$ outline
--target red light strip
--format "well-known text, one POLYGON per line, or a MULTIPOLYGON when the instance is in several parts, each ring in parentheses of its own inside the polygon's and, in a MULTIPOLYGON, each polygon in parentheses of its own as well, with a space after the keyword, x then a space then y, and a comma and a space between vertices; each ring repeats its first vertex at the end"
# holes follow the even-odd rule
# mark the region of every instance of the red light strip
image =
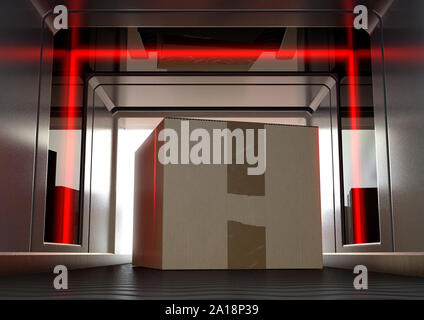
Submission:
MULTIPOLYGON (((117 58, 122 57, 127 54, 131 54, 131 58, 145 58, 146 54, 158 54, 166 57, 185 58, 189 57, 200 58, 224 58, 245 59, 251 57, 256 57, 263 53, 278 54, 278 58, 289 58, 300 57, 314 59, 336 58, 347 59, 352 51, 348 49, 322 49, 296 50, 295 57, 292 50, 266 50, 233 48, 235 49, 206 49, 193 49, 137 50, 97 49, 75 49, 78 56, 82 58, 86 57, 89 58, 95 56, 98 58, 117 58), (89 51, 93 52, 92 56, 89 51)), ((385 60, 395 62, 408 62, 415 63, 424 61, 424 47, 386 47, 384 50, 385 60)), ((9 47, 0 47, 0 59, 6 61, 14 61, 29 62, 40 59, 40 47, 9 47)), ((381 55, 381 49, 374 49, 368 50, 360 49, 355 51, 355 58, 359 60, 381 55)), ((46 58, 59 57, 65 58, 69 51, 57 49, 53 50, 43 50, 43 57, 46 58)), ((264 59, 269 58, 274 59, 277 57, 264 55, 260 58, 264 59)))
MULTIPOLYGON (((361 202, 359 189, 361 185, 360 150, 359 131, 359 125, 358 120, 359 116, 356 87, 356 77, 359 76, 356 66, 356 54, 353 39, 353 26, 347 29, 347 45, 350 52, 347 63, 347 72, 349 99, 349 114, 351 125, 351 143, 352 167, 353 193, 359 193, 353 195, 352 211, 353 227, 353 242, 356 244, 365 243, 363 228, 364 224, 363 210, 361 210, 361 202)), ((354 7, 353 6, 352 0, 345 0, 344 5, 346 9, 354 7)), ((346 25, 351 25, 353 20, 353 15, 346 15, 346 25)))
MULTIPOLYGON (((269 50, 247 49, 239 49, 235 48, 233 49, 174 49, 152 50, 102 49, 77 49, 73 50, 77 57, 83 59, 95 58, 102 59, 109 59, 124 58, 130 55, 132 58, 137 57, 143 58, 147 55, 157 55, 164 58, 186 59, 190 57, 195 58, 218 58, 245 59, 256 58, 263 54, 269 53, 273 55, 268 57, 264 54, 263 58, 275 59, 276 54, 280 58, 287 56, 293 57, 293 50, 269 50)), ((307 49, 305 50, 296 50, 295 57, 309 59, 328 59, 330 58, 347 60, 353 51, 345 49, 335 49, 331 50, 325 49, 307 49)))
MULTIPOLYGON (((73 134, 66 134, 65 165, 66 170, 65 177, 65 183, 63 211, 63 228, 62 243, 67 244, 72 244, 77 239, 73 239, 74 219, 73 211, 79 208, 73 208, 74 203, 73 203, 71 186, 73 185, 74 166, 73 162, 75 150, 75 138, 73 134)), ((68 95, 67 114, 67 126, 66 130, 70 130, 74 128, 74 119, 72 116, 72 112, 77 106, 77 85, 78 67, 79 67, 76 54, 72 48, 75 48, 78 42, 78 30, 71 30, 71 47, 69 69, 68 95)))

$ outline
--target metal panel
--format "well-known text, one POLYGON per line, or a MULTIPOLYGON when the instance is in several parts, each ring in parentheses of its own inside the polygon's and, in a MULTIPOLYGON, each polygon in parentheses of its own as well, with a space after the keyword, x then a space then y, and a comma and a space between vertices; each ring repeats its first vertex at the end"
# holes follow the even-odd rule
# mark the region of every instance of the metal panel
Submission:
POLYGON ((424 96, 423 84, 424 80, 424 67, 422 49, 424 45, 424 21, 422 15, 424 11, 424 2, 420 0, 403 1, 397 0, 384 18, 385 72, 387 79, 386 85, 390 157, 390 165, 392 181, 392 193, 395 251, 424 251, 424 199, 422 195, 424 191, 424 176, 423 172, 424 154, 424 110, 423 106, 424 96))
MULTIPOLYGON (((92 147, 91 156, 87 154, 85 162, 90 164, 91 172, 91 176, 89 208, 89 252, 114 252, 115 218, 115 198, 116 176, 117 121, 98 98, 98 96, 95 96, 93 110, 92 147)), ((85 207, 85 216, 87 213, 87 207, 85 207)))
MULTIPOLYGON (((336 252, 387 252, 393 250, 392 213, 391 203, 389 161, 389 156, 387 146, 387 135, 385 93, 385 77, 383 71, 383 63, 381 33, 381 22, 378 13, 372 13, 372 16, 378 18, 378 22, 374 28, 374 32, 370 35, 372 58, 372 97, 373 101, 360 101, 361 104, 374 106, 375 143, 376 151, 377 180, 378 198, 380 221, 380 243, 353 244, 343 245, 343 238, 341 210, 341 189, 335 190, 335 194, 339 197, 335 204, 336 210, 335 222, 336 234, 336 252)), ((343 156, 340 154, 340 144, 335 142, 333 146, 338 150, 335 154, 335 158, 334 162, 335 166, 334 172, 342 172, 343 168, 338 167, 342 164, 339 160, 343 156)), ((369 86, 366 79, 357 78, 361 84, 361 90, 370 90, 369 86)), ((333 127, 334 136, 338 135, 337 129, 333 127)), ((336 114, 335 123, 339 120, 336 114)))
MULTIPOLYGON (((44 233, 46 205, 47 179, 48 154, 49 144, 50 110, 52 99, 51 91, 52 85, 52 60, 53 36, 47 27, 44 20, 43 28, 44 32, 44 36, 41 43, 42 47, 42 62, 39 66, 41 71, 40 82, 36 81, 36 86, 39 86, 40 94, 38 115, 34 121, 37 126, 35 148, 35 161, 36 165, 34 177, 34 193, 32 225, 31 251, 66 252, 88 252, 88 224, 83 223, 82 233, 81 231, 82 240, 81 245, 75 245, 47 243, 44 242, 44 233)), ((88 126, 86 131, 90 133, 90 126, 88 126)), ((83 215, 83 221, 87 220, 87 217, 83 215)), ((86 123, 90 124, 89 119, 86 123)))
MULTIPOLYGON (((224 1, 219 3, 208 1, 186 1, 176 7, 175 1, 146 1, 128 0, 116 2, 112 0, 106 1, 99 0, 81 1, 66 0, 62 2, 72 10, 84 10, 90 14, 82 14, 78 20, 79 24, 92 27, 113 26, 174 27, 197 27, 226 26, 249 27, 259 26, 266 27, 292 26, 307 27, 336 27, 345 26, 347 21, 344 12, 334 12, 346 10, 346 2, 338 0, 300 0, 296 1, 284 0, 278 2, 267 0, 259 2, 254 0, 240 1, 224 1), (114 14, 117 10, 121 10, 119 15, 114 14), (293 10, 299 13, 293 14, 293 10), (283 9, 288 12, 282 13, 283 9)), ((366 5, 371 9, 376 0, 353 0, 348 3, 351 11, 357 3, 366 5)))
POLYGON ((0 166, 1 170, 0 189, 0 251, 30 251, 32 192, 33 185, 34 151, 36 133, 39 68, 40 62, 41 18, 29 2, 25 1, 2 1, 0 12, 0 93, 0 166))
POLYGON ((205 107, 228 106, 247 107, 256 107, 262 105, 268 107, 278 107, 287 106, 291 108, 304 108, 312 103, 311 99, 317 95, 321 86, 316 86, 276 85, 242 84, 222 85, 219 82, 211 85, 188 84, 176 85, 169 85, 165 84, 161 85, 144 84, 134 85, 104 86, 105 91, 109 97, 113 97, 116 106, 123 107, 168 107, 166 108, 178 107, 195 108, 200 106, 205 107))
MULTIPOLYGON (((388 168, 388 162, 387 141, 386 137, 387 129, 385 121, 386 114, 384 98, 385 94, 384 89, 384 80, 383 73, 377 71, 382 69, 383 60, 381 55, 382 45, 379 30, 380 24, 371 36, 372 52, 372 61, 373 75, 372 77, 373 101, 360 101, 365 105, 374 105, 375 142, 376 148, 377 183, 380 226, 380 243, 351 244, 343 244, 343 221, 341 215, 341 198, 339 197, 336 203, 336 214, 335 218, 336 238, 336 252, 387 252, 393 250, 392 239, 393 239, 392 228, 390 198, 390 189, 389 184, 390 180, 388 168)), ((336 166, 341 166, 340 144, 334 144, 334 148, 338 149, 334 162, 336 166)), ((365 84, 361 84, 361 90, 368 90, 367 79, 358 79, 365 84)), ((339 196, 343 193, 340 188, 336 193, 339 196)), ((343 168, 338 167, 335 171, 342 172, 343 168)), ((339 115, 336 115, 335 122, 340 120, 339 115)), ((339 131, 335 131, 333 135, 338 135, 339 131)))
POLYGON ((274 107, 278 107, 274 111, 306 110, 312 112, 326 95, 320 94, 324 87, 324 92, 328 93, 327 85, 335 82, 327 73, 318 73, 262 72, 194 73, 142 73, 138 73, 118 73, 114 75, 94 75, 90 80, 90 86, 97 86, 96 91, 109 110, 139 108, 146 107, 150 109, 161 108, 166 108, 170 110, 181 108, 196 110, 207 107, 234 108, 244 108, 259 111, 263 108, 268 112, 274 107), (205 97, 210 97, 206 102, 205 97))
POLYGON ((332 113, 336 111, 337 99, 337 91, 334 86, 333 91, 327 92, 327 95, 318 108, 308 119, 308 123, 319 128, 320 176, 321 207, 322 239, 323 252, 336 252, 335 225, 335 215, 340 213, 340 206, 336 206, 336 199, 340 198, 339 194, 334 193, 339 187, 340 182, 338 178, 339 174, 334 165, 334 160, 333 147, 337 141, 337 136, 333 140, 333 131, 337 131, 337 122, 333 125, 332 113))

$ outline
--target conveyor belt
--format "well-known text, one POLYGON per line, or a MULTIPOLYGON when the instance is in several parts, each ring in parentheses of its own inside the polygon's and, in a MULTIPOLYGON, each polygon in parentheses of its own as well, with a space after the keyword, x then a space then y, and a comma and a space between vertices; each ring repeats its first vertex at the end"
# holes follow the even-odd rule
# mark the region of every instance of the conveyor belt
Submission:
POLYGON ((365 291, 356 291, 353 287, 353 273, 348 270, 326 268, 322 270, 270 270, 248 271, 162 271, 139 268, 134 268, 130 265, 115 266, 69 271, 69 290, 57 291, 53 288, 54 273, 8 277, 0 277, 0 299, 424 299, 424 278, 405 277, 375 273, 369 273, 369 289, 365 291))

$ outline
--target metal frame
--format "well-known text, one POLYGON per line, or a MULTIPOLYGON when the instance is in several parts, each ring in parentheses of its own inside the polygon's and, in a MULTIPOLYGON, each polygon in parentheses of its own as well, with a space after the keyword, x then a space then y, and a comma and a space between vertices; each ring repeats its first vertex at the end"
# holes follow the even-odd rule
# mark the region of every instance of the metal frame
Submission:
MULTIPOLYGON (((45 176, 46 172, 39 153, 40 135, 40 123, 41 105, 40 98, 41 94, 42 78, 41 74, 44 68, 43 53, 45 22, 52 12, 51 10, 43 16, 42 23, 43 37, 41 42, 40 63, 39 94, 39 98, 37 110, 37 122, 35 150, 32 213, 31 234, 31 251, 70 251, 75 252, 88 251, 88 225, 83 223, 82 238, 82 246, 50 244, 40 243, 40 228, 44 230, 44 204, 40 202, 45 194, 45 176), (43 182, 44 186, 39 186, 36 182, 43 182), (43 223, 42 227, 39 223, 43 223)), ((385 219, 389 218, 381 232, 382 242, 377 245, 352 245, 344 246, 341 241, 341 222, 337 220, 341 216, 335 213, 336 245, 336 251, 341 252, 364 251, 386 251, 393 250, 393 218, 391 192, 391 183, 388 135, 387 118, 386 89, 384 69, 384 54, 382 22, 382 18, 374 11, 369 11, 376 16, 379 22, 381 33, 380 43, 382 56, 384 109, 385 125, 385 135, 387 174, 387 182, 388 194, 387 198, 389 203, 388 207, 389 212, 383 216, 380 211, 380 223, 385 219), (386 232, 388 236, 383 238, 386 232), (387 238, 392 238, 389 242, 387 238)), ((127 14, 136 13, 240 13, 273 13, 296 14, 306 13, 315 14, 321 14, 326 13, 330 14, 353 13, 353 10, 319 10, 302 10, 296 9, 290 10, 274 9, 257 10, 259 9, 232 9, 210 10, 206 9, 166 10, 159 10, 154 9, 150 10, 70 10, 68 14, 77 13, 123 13, 127 14)), ((339 145, 337 152, 342 152, 339 145)), ((82 220, 86 221, 85 212, 82 220)), ((334 112, 332 116, 332 123, 335 123, 333 118, 334 112)), ((86 186, 86 180, 84 180, 84 189, 86 186)), ((339 162, 339 169, 343 168, 339 162)), ((85 148, 84 153, 87 147, 83 141, 85 148)), ((88 125, 85 131, 89 130, 88 125)), ((86 208, 84 204, 84 213, 86 208)))
MULTIPOLYGON (((333 192, 340 189, 340 180, 334 177, 339 177, 338 164, 339 158, 337 152, 338 136, 332 132, 337 132, 337 121, 331 120, 331 113, 338 112, 338 85, 339 81, 336 75, 329 73, 317 72, 197 72, 188 72, 102 72, 94 73, 89 76, 92 81, 88 81, 89 96, 96 94, 96 90, 100 89, 103 85, 128 85, 128 81, 136 86, 137 84, 129 80, 122 81, 110 78, 117 76, 133 77, 141 77, 145 76, 148 80, 141 81, 143 85, 152 77, 160 79, 153 82, 157 85, 169 85, 169 78, 176 77, 192 76, 209 78, 225 76, 239 78, 252 77, 251 81, 245 82, 240 79, 240 83, 247 84, 258 83, 255 77, 264 78, 261 85, 312 85, 319 86, 326 89, 329 102, 328 110, 329 114, 327 123, 332 127, 328 143, 332 148, 328 150, 330 159, 331 175, 329 179, 330 187, 326 182, 326 188, 332 192, 331 216, 327 216, 330 222, 323 226, 323 231, 332 244, 324 244, 328 252, 334 252, 336 247, 335 238, 336 231, 335 226, 335 216, 340 214, 340 193, 333 192), (284 77, 295 78, 280 84, 275 80, 284 77), (276 78, 271 81, 272 76, 276 78), (305 80, 306 76, 310 79, 305 80), (297 82, 293 81, 298 78, 297 82)), ((125 108, 109 106, 108 110, 119 118, 136 117, 142 118, 164 116, 189 117, 282 117, 286 116, 304 118, 307 124, 314 115, 314 110, 289 111, 285 108, 274 107, 270 108, 243 108, 225 107, 214 109, 199 110, 198 108, 163 108, 159 107, 149 108, 125 108)), ((216 83, 216 81, 204 81, 204 85, 216 83)), ((232 80, 225 84, 231 85, 239 83, 232 80)), ((190 77, 184 84, 190 85, 190 77)), ((104 97, 110 104, 110 97, 104 97)), ((320 106, 317 111, 321 111, 320 106)))
MULTIPOLYGON (((384 102, 383 104, 377 104, 374 100, 374 113, 375 133, 379 130, 384 130, 384 134, 376 134, 375 140, 376 146, 376 156, 378 200, 380 227, 380 242, 376 243, 356 244, 343 244, 342 216, 336 215, 336 252, 390 252, 395 251, 393 224, 393 217, 391 187, 390 165, 387 116, 385 75, 384 70, 383 32, 381 18, 376 14, 379 19, 380 23, 376 28, 380 28, 380 32, 374 32, 371 36, 371 46, 377 47, 381 49, 381 59, 372 59, 373 67, 380 70, 382 74, 381 85, 384 91, 379 94, 384 102)), ((341 131, 339 129, 340 151, 340 156, 341 174, 343 171, 342 154, 341 131)), ((373 94, 377 93, 376 92, 375 82, 381 80, 373 78, 373 84, 374 89, 373 94)), ((339 193, 343 195, 341 205, 344 206, 344 194, 342 188, 339 193)), ((341 185, 343 188, 343 180, 341 180, 341 185)), ((344 179, 342 174, 341 179, 344 179)))

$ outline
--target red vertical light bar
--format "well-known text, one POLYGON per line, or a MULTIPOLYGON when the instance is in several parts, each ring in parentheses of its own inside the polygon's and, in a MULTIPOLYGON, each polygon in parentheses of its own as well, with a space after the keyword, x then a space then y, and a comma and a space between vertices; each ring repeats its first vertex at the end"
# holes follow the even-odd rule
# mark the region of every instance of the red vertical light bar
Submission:
POLYGON ((74 233, 74 211, 79 209, 74 207, 74 202, 72 196, 72 192, 71 188, 73 184, 75 167, 74 169, 75 136, 68 131, 76 128, 75 120, 72 114, 77 108, 77 94, 78 96, 77 87, 78 65, 77 56, 73 49, 74 49, 78 42, 78 37, 77 30, 71 30, 71 46, 70 53, 69 76, 69 84, 68 88, 69 92, 68 97, 66 121, 66 129, 67 131, 65 141, 66 145, 65 152, 65 183, 63 209, 63 228, 62 243, 67 244, 72 244, 75 240, 73 235, 74 233))
MULTIPOLYGON (((364 243, 363 221, 364 221, 362 214, 362 203, 359 189, 361 185, 361 172, 360 155, 359 126, 358 121, 360 117, 358 107, 355 77, 359 76, 357 71, 355 53, 353 39, 353 18, 351 15, 347 15, 347 35, 348 47, 351 51, 348 60, 347 72, 349 99, 349 116, 351 124, 351 145, 352 163, 353 193, 359 193, 352 196, 352 211, 354 231, 354 243, 359 244, 364 243)), ((352 1, 348 0, 344 2, 351 10, 353 7, 352 1)))
MULTIPOLYGON (((63 205, 63 214, 62 243, 67 244, 72 244, 76 242, 74 229, 75 225, 76 214, 79 210, 79 203, 75 204, 74 201, 72 188, 74 181, 74 176, 75 172, 74 161, 76 137, 70 130, 75 130, 76 126, 78 106, 78 79, 79 73, 78 60, 78 56, 75 50, 78 45, 78 30, 80 19, 79 14, 70 16, 70 31, 71 35, 70 48, 70 57, 68 75, 68 99, 66 115, 66 119, 65 156, 64 160, 65 172, 65 183, 63 205)), ((81 9, 81 0, 73 0, 73 9, 81 9)))
POLYGON ((364 243, 363 221, 364 221, 362 214, 362 201, 360 193, 361 179, 360 147, 359 128, 358 118, 359 118, 358 106, 356 94, 357 94, 355 84, 356 67, 354 54, 353 51, 349 59, 348 65, 349 91, 349 114, 351 125, 351 143, 352 165, 353 193, 357 193, 353 198, 352 209, 354 232, 354 243, 359 244, 364 243))
MULTIPOLYGON (((69 82, 70 72, 71 50, 63 50, 63 52, 58 50, 54 50, 54 58, 56 58, 60 55, 63 59, 63 68, 65 71, 64 77, 68 83, 61 88, 61 106, 62 106, 59 117, 65 119, 67 122, 68 116, 68 108, 70 96, 70 87, 69 82)), ((52 218, 54 222, 54 235, 53 242, 58 243, 64 243, 64 216, 66 211, 65 200, 65 194, 57 191, 55 195, 54 203, 55 203, 54 213, 54 217, 52 218)), ((65 139, 61 142, 66 145, 67 141, 66 140, 67 136, 65 134, 65 139)), ((67 129, 67 126, 64 128, 67 129)))

